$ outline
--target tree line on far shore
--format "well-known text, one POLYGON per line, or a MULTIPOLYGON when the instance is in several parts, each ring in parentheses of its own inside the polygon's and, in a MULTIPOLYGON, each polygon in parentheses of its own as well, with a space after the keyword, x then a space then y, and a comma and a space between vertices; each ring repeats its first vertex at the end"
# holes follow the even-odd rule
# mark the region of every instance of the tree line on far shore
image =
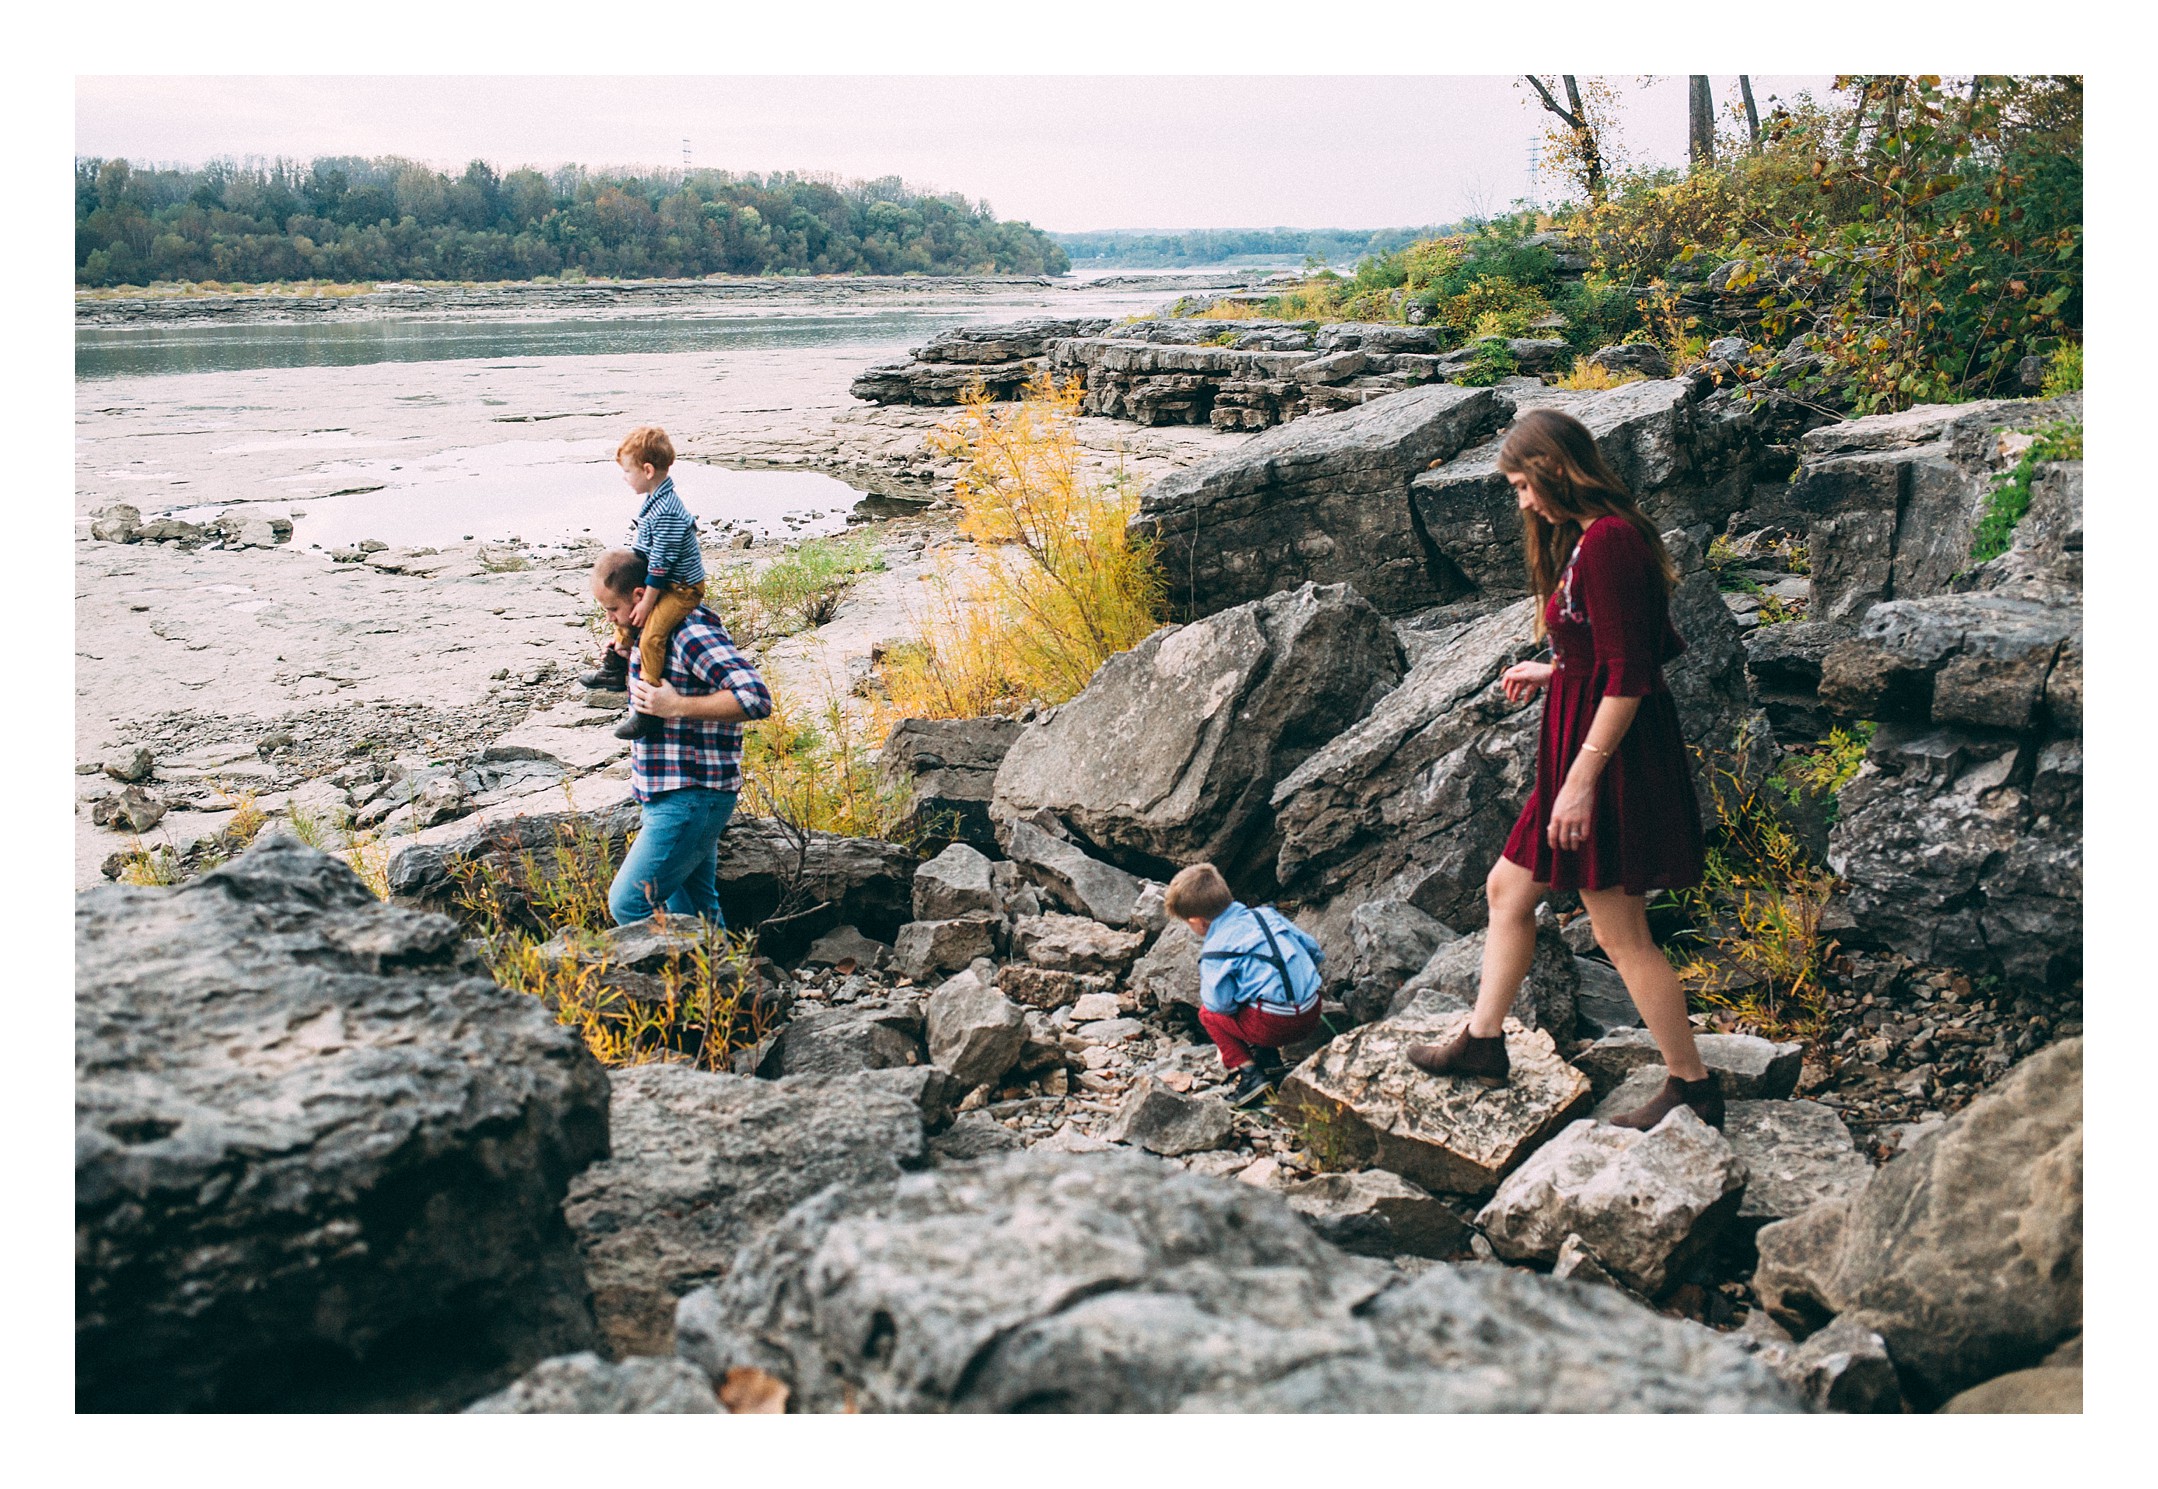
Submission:
POLYGON ((911 189, 897 177, 854 183, 782 172, 764 176, 707 170, 598 174, 573 165, 547 173, 525 167, 503 173, 478 160, 454 176, 399 158, 334 157, 305 163, 216 161, 195 169, 140 167, 124 159, 78 158, 75 170, 76 279, 83 286, 143 285, 157 281, 410 280, 505 280, 560 276, 693 277, 716 273, 1060 274, 1070 267, 1066 253, 1049 235, 1024 223, 998 219, 987 202, 911 189))
POLYGON ((1238 259, 1300 260, 1352 264, 1365 257, 1398 251, 1414 242, 1458 230, 1435 226, 1380 229, 1209 229, 1174 231, 1120 229, 1085 232, 1060 232, 1052 235, 1077 267, 1158 268, 1226 264, 1238 259))

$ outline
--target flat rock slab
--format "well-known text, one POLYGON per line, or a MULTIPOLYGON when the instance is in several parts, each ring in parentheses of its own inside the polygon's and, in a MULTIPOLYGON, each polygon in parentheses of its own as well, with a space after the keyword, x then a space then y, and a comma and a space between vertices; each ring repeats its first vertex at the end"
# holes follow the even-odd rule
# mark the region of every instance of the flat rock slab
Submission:
POLYGON ((1700 1252, 1735 1211, 1745 1179, 1744 1165, 1721 1135, 1683 1107, 1645 1132, 1589 1121, 1575 1123, 1535 1153, 1506 1179, 1476 1220, 1496 1251, 1509 1260, 1555 1262, 1569 1237, 1579 1237, 1613 1275, 1650 1297, 1660 1295, 1684 1261, 1700 1252))
POLYGON ((922 1113, 912 1101, 849 1077, 811 1076, 767 1081, 670 1065, 642 1065, 615 1072, 612 1078, 610 1155, 572 1180, 563 1210, 581 1250, 603 1339, 616 1356, 671 1354, 675 1305, 682 1294, 723 1275, 738 1248, 798 1201, 841 1179, 892 1178, 925 1156, 922 1113))
POLYGON ((1747 1187, 1738 1212, 1740 1221, 1765 1222, 1794 1216, 1823 1201, 1846 1198, 1869 1178, 1874 1167, 1857 1151, 1850 1132, 1833 1109, 1811 1101, 1741 1101, 1728 1103, 1723 1133, 1747 1168, 1747 1187))
POLYGON ((1112 926, 1128 926, 1135 922, 1146 880, 1093 857, 1073 843, 1054 836, 1028 821, 1017 821, 999 830, 1007 854, 1026 876, 1065 909, 1112 926))
MULTIPOLYGON (((1786 1098, 1795 1088, 1804 1054, 1798 1043, 1778 1043, 1748 1035, 1696 1033, 1695 1040, 1704 1064, 1716 1077, 1726 1101, 1786 1098)), ((1588 1076, 1599 1100, 1646 1065, 1663 1066, 1663 1057, 1652 1035, 1645 1028, 1619 1028, 1607 1033, 1573 1061, 1588 1076)))
POLYGON ((1508 1086, 1494 1091, 1461 1078, 1427 1076, 1406 1061, 1410 1045, 1449 1041, 1469 1017, 1463 1013, 1428 1018, 1407 1014, 1357 1028, 1334 1039, 1291 1072, 1281 1084, 1281 1101, 1311 1109, 1362 1157, 1438 1193, 1487 1194, 1545 1140, 1585 1111, 1592 1097, 1588 1079, 1560 1058, 1549 1035, 1507 1019, 1504 1029, 1512 1072, 1508 1086))
POLYGON ((1345 1173, 1327 1173, 1280 1188, 1291 1207, 1325 1239, 1347 1251, 1382 1258, 1406 1255, 1446 1260, 1470 1256, 1470 1227, 1452 1210, 1427 1191, 1386 1170, 1374 1169, 1345 1173))
POLYGON ((607 1077, 582 1043, 533 998, 497 987, 449 919, 380 904, 346 865, 282 836, 267 836, 236 861, 176 890, 116 886, 85 891, 76 901, 76 1404, 82 1411, 456 1409, 548 1356, 589 1347, 595 1339, 582 1267, 560 1208, 569 1177, 608 1150, 607 1077), (400 1341, 452 1337, 459 1349, 415 1352, 400 1341))

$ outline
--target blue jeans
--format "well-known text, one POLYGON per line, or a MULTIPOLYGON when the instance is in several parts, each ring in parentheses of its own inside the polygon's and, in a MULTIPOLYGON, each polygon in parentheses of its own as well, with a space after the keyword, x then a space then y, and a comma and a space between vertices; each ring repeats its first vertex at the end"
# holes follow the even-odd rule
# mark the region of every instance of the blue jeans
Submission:
POLYGON ((717 844, 735 809, 737 792, 690 787, 658 794, 641 804, 641 828, 609 888, 609 911, 618 926, 649 919, 661 906, 672 916, 700 916, 716 925, 725 926, 716 891, 717 844))

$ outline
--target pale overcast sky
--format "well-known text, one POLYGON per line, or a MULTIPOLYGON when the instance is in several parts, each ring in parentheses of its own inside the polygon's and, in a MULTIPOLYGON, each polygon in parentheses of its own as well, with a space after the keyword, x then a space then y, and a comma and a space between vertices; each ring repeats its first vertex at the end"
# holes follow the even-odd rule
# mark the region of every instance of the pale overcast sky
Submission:
MULTIPOLYGON (((1504 206, 1529 190, 1529 148, 1548 120, 1527 88, 1506 77, 759 77, 652 79, 573 77, 80 77, 76 92, 76 154, 192 164, 218 156, 400 155, 454 170, 476 156, 497 165, 679 165, 686 136, 696 165, 742 171, 797 170, 866 178, 900 175, 913 184, 989 200, 999 214, 1061 231, 1114 227, 1370 227, 1423 225, 1504 206)), ((1625 146, 1642 163, 1680 163, 1685 156, 1685 78, 1670 75, 1645 86, 1625 77, 1625 146)), ((1756 100, 1827 88, 1827 76, 1754 76, 1756 100)), ((1715 77, 1719 106, 1737 98, 1735 77, 1715 77)))

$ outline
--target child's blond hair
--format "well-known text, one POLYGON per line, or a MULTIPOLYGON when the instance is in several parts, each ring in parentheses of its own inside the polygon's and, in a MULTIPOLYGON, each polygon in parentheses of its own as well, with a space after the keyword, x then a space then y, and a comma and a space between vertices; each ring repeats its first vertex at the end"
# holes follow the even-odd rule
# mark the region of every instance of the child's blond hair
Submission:
POLYGON ((1182 868, 1168 883, 1163 906, 1169 915, 1179 919, 1197 918, 1211 921, 1221 915, 1234 901, 1234 895, 1218 869, 1210 862, 1202 862, 1182 868))
POLYGON ((618 448, 616 458, 618 462, 626 456, 639 465, 649 465, 662 472, 669 470, 676 457, 674 448, 667 433, 659 426, 641 426, 629 432, 618 448))

